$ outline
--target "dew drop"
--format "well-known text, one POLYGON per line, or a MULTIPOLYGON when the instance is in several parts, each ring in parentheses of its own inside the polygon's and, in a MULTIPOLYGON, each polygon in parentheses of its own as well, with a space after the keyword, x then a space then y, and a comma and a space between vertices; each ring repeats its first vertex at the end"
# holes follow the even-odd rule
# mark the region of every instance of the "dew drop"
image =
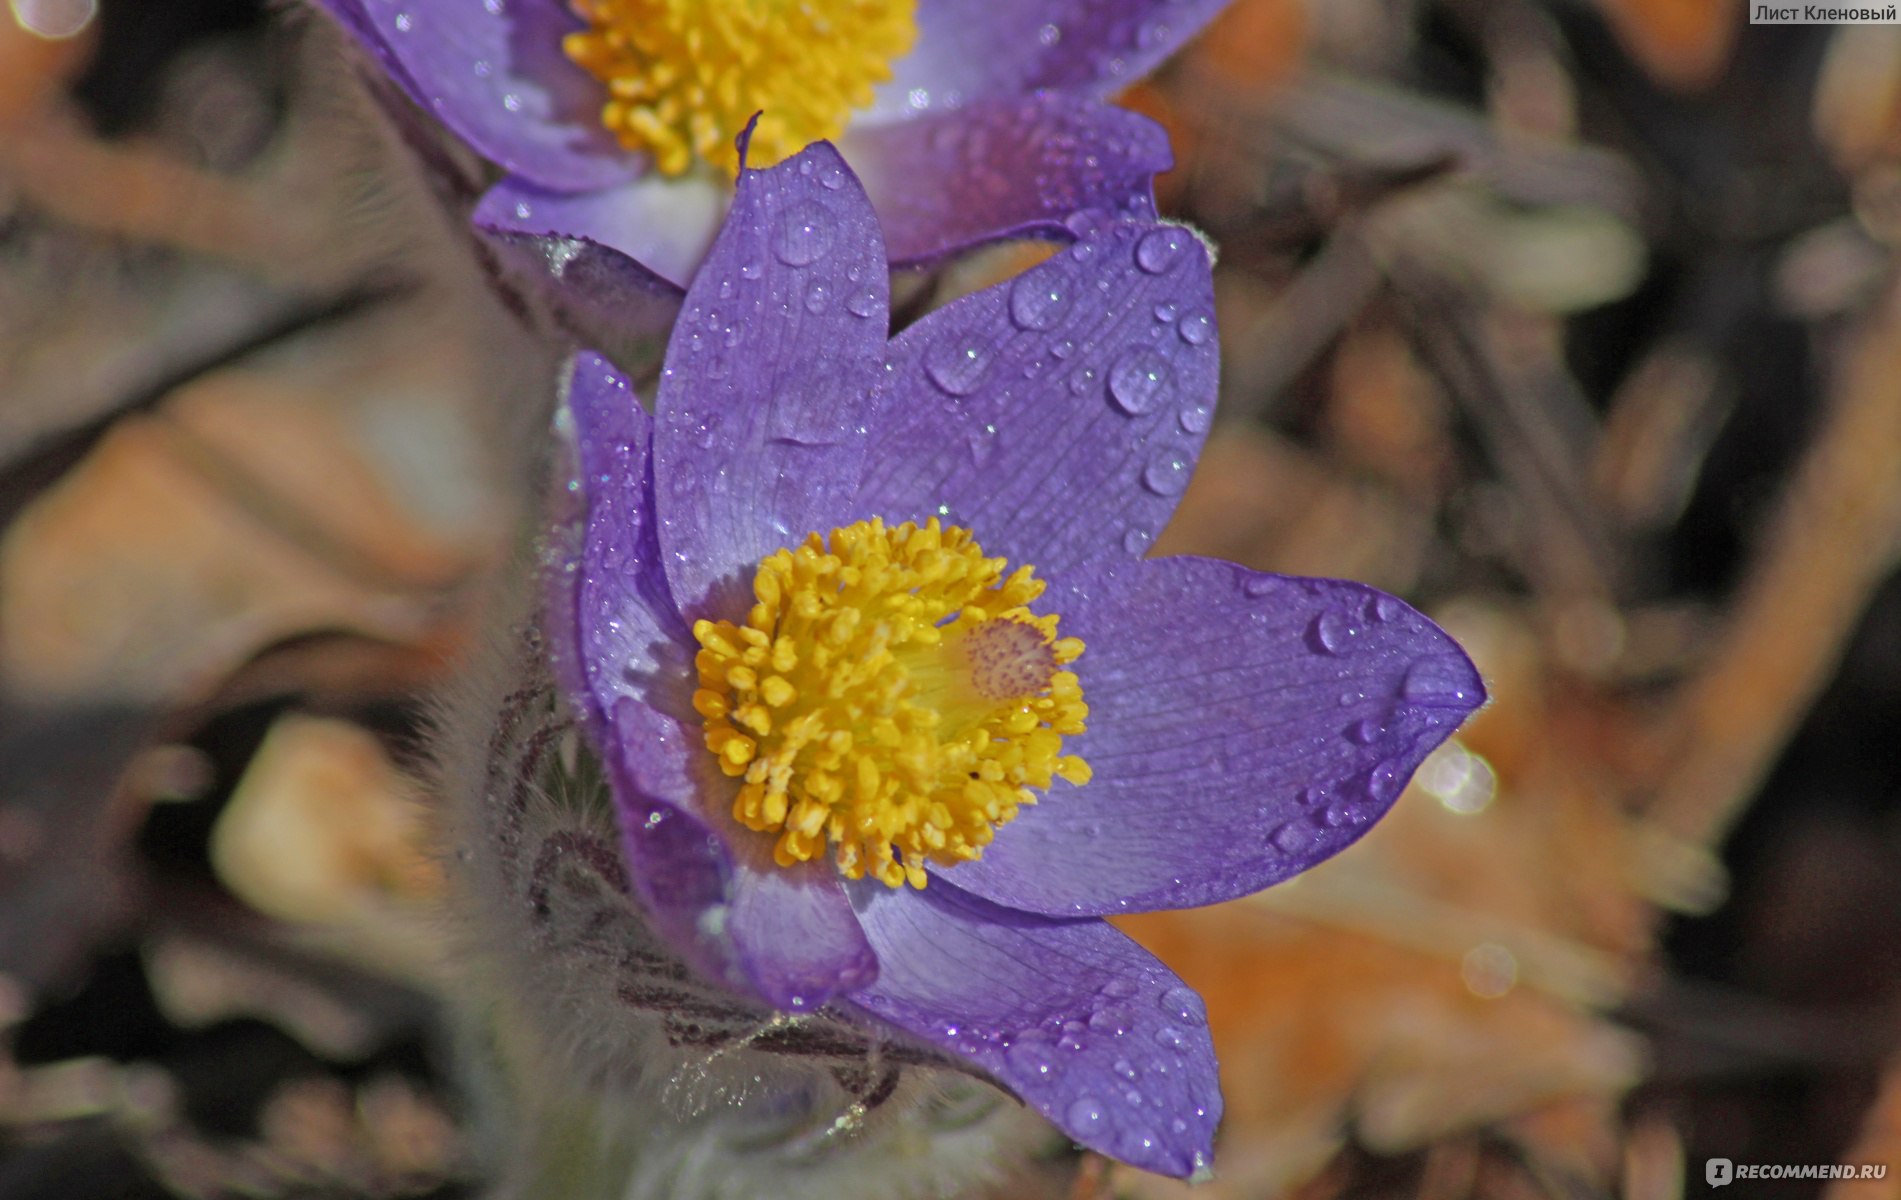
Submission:
POLYGON ((519 112, 524 104, 522 98, 518 93, 508 92, 503 95, 502 100, 503 107, 510 112, 519 112))
POLYGON ((1108 393, 1118 409, 1132 416, 1146 414, 1168 398, 1173 389, 1173 372, 1167 361, 1154 351, 1146 348, 1137 348, 1122 355, 1109 370, 1108 393))
POLYGON ((1113 1064, 1112 1069, 1117 1075, 1126 1080, 1133 1082, 1139 1077, 1139 1071, 1133 1064, 1126 1059, 1117 1059, 1113 1064))
POLYGON ((1398 795, 1403 785, 1402 772, 1396 763, 1388 761, 1379 763, 1369 773, 1367 785, 1368 794, 1376 801, 1382 803, 1390 802, 1398 795))
POLYGON ((1183 431, 1193 434, 1205 433, 1210 427, 1212 420, 1212 409, 1204 404, 1195 403, 1184 405, 1178 415, 1178 420, 1183 431))
POLYGON ((1273 845, 1281 851, 1290 855, 1298 855, 1308 852, 1314 847, 1319 835, 1319 830, 1303 820, 1288 823, 1280 827, 1273 836, 1273 845))
POLYGON ((1053 267, 1046 267, 1018 278, 1011 290, 1009 304, 1010 317, 1018 327, 1030 331, 1046 331, 1056 326, 1068 312, 1074 297, 1073 288, 1065 272, 1053 267))
POLYGON ((1071 376, 1069 382, 1069 389, 1075 396, 1082 396, 1094 388, 1099 377, 1097 373, 1093 368, 1083 367, 1075 371, 1071 376))
POLYGON ((836 164, 828 164, 820 174, 819 181, 822 186, 829 190, 836 190, 844 184, 844 171, 836 164))
POLYGON ((1088 1027, 1096 1032, 1119 1036, 1125 1034, 1132 1025, 1133 1016, 1126 1008, 1115 1006, 1096 1011, 1088 1020, 1088 1027))
POLYGON ((744 263, 740 268, 740 275, 749 280, 756 280, 760 278, 763 272, 762 264, 755 260, 744 263))
POLYGON ((820 204, 808 200, 793 205, 780 214, 774 226, 771 242, 773 253, 780 261, 790 266, 805 266, 822 258, 831 248, 834 233, 832 218, 820 204))
POLYGON ((1178 227, 1167 227, 1154 230, 1143 236, 1137 245, 1134 256, 1137 267, 1150 274, 1159 275, 1169 271, 1187 244, 1188 235, 1178 227))
POLYGON ((1193 989, 1178 985, 1169 988, 1161 996, 1159 1002, 1163 1012, 1173 1018, 1192 1026, 1200 1026, 1206 1022, 1206 1008, 1202 999, 1193 989))
POLYGON ((1165 453, 1145 467, 1142 479, 1145 486, 1157 495, 1172 496, 1180 494, 1186 486, 1190 473, 1188 463, 1176 455, 1165 453))
POLYGON ((1152 541, 1152 535, 1146 530, 1139 528, 1132 527, 1123 534, 1122 545, 1127 553, 1138 557, 1146 553, 1152 541))
POLYGON ((1182 318, 1177 328, 1181 340, 1192 346, 1200 346, 1205 344, 1212 338, 1214 331, 1213 319, 1206 313, 1197 311, 1188 314, 1182 318))
POLYGON ((1187 1039, 1181 1030, 1169 1025, 1163 1025, 1156 1030, 1154 1038, 1157 1043, 1165 1048, 1180 1052, 1186 1045, 1187 1039))
POLYGON ((865 288, 853 292, 847 299, 846 307, 849 312, 858 317, 870 317, 877 309, 877 295, 871 288, 865 288))
POLYGON ((1242 591, 1246 597, 1258 599, 1271 594, 1276 590, 1278 580, 1264 575, 1253 575, 1244 582, 1242 591))
POLYGON ((516 218, 522 220, 528 220, 532 215, 532 207, 527 201, 518 201, 515 206, 514 210, 516 218))
POLYGON ((1403 606, 1400 601, 1391 596, 1381 593, 1374 597, 1372 617, 1377 621, 1384 622, 1393 620, 1400 616, 1403 611, 1403 606))
POLYGON ((1077 1098, 1067 1109, 1067 1121, 1071 1132, 1079 1137, 1085 1137, 1101 1131, 1107 1123, 1107 1115, 1102 1102, 1091 1096, 1086 1095, 1077 1098))
POLYGON ((1006 1058, 1010 1065, 1021 1077, 1032 1080, 1045 1080, 1053 1078, 1058 1071, 1055 1059, 1048 1046, 1039 1041, 1017 1040, 1006 1052, 1006 1058))
POLYGON ((1153 310, 1154 319, 1159 323, 1166 324, 1175 320, 1178 312, 1177 306, 1172 303, 1164 302, 1156 305, 1153 310))
POLYGON ((397 13, 394 19, 394 26, 398 32, 408 33, 413 27, 413 16, 407 12, 397 13))
POLYGON ((992 356, 991 350, 969 333, 954 332, 942 336, 924 351, 924 369, 935 384, 948 394, 957 397, 966 396, 976 389, 990 363, 992 356))
POLYGON ((1050 353, 1053 358, 1059 361, 1068 359, 1075 349, 1074 342, 1067 340, 1062 340, 1057 342, 1050 347, 1050 353))
POLYGON ((1118 999, 1124 999, 1134 996, 1139 990, 1138 985, 1125 978, 1118 977, 1110 980, 1101 987, 1100 991, 1103 996, 1118 999))
POLYGON ((808 288, 805 295, 804 306, 808 313, 816 315, 822 313, 829 303, 830 297, 830 290, 824 283, 815 281, 808 288))
POLYGON ((1359 631, 1345 614, 1337 609, 1329 608, 1321 613, 1314 621, 1311 629, 1312 641, 1323 652, 1336 655, 1347 651, 1354 643, 1359 631))
POLYGON ((1418 703, 1446 703, 1461 702, 1468 699, 1462 665, 1455 660, 1443 656, 1419 660, 1409 670, 1402 685, 1402 695, 1406 700, 1418 703))
POLYGON ((1372 744, 1377 740, 1383 728, 1381 722, 1373 718, 1365 718, 1354 723, 1348 730, 1348 737, 1356 743, 1363 746, 1372 744))

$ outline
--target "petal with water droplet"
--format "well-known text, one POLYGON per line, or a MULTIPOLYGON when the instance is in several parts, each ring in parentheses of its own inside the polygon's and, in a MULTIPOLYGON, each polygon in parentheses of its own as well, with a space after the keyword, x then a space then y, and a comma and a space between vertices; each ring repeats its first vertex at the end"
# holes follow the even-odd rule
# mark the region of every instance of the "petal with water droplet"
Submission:
POLYGON ((1036 3, 1000 4, 993 0, 933 0, 918 7, 918 38, 914 51, 894 64, 893 78, 881 88, 867 120, 904 120, 917 112, 912 93, 925 93, 936 107, 1057 88, 1104 99, 1146 75, 1207 24, 1227 4, 1227 0, 1040 0, 1036 3))
POLYGON ((833 147, 820 142, 772 168, 742 173, 731 212, 688 291, 684 319, 675 327, 656 401, 655 457, 660 536, 673 595, 685 615, 744 618, 754 566, 765 554, 865 514, 853 507, 864 442, 857 434, 885 352, 887 277, 883 246, 869 203, 833 147), (871 292, 868 320, 834 301, 811 308, 805 302, 816 284, 830 297, 871 292), (721 313, 722 335, 707 338, 698 326, 711 310, 721 313), (838 188, 825 185, 834 170, 841 176, 838 188))
POLYGON ((1390 808, 1411 772, 1485 697, 1477 672, 1450 638, 1422 615, 1392 600, 1392 618, 1360 630, 1354 654, 1341 657, 1317 647, 1312 629, 1323 612, 1362 612, 1377 593, 1361 584, 1265 575, 1209 559, 1164 558, 1054 572, 1042 601, 1087 648, 1075 666, 1090 708, 1087 731, 1064 742, 1091 765, 1094 779, 1080 789, 1061 784, 1002 831, 980 860, 932 871, 936 877, 1010 907, 1058 915, 1191 907, 1245 895, 1298 873, 1344 849, 1390 808), (1405 682, 1418 663, 1431 661, 1454 684, 1427 704, 1408 701, 1405 682), (1351 821, 1330 824, 1305 798, 1322 793, 1352 808, 1351 821))
POLYGON ((1206 256, 1190 234, 1181 267, 1162 276, 1145 272, 1134 263, 1134 245, 1160 227, 1155 222, 1110 222, 1095 227, 1074 247, 1091 253, 1060 255, 1013 280, 961 299, 916 322, 891 344, 893 367, 881 386, 860 507, 893 519, 912 519, 946 504, 979 537, 986 551, 1047 572, 1070 564, 1141 554, 1172 513, 1198 455, 1204 431, 1181 426, 1179 404, 1213 405, 1219 373, 1215 346, 1174 340, 1129 351, 1138 331, 1151 328, 1157 304, 1211 308, 1212 288, 1206 256), (1020 296, 1073 288, 1081 297, 1044 328, 1024 328, 1020 296), (985 432, 983 456, 967 453, 971 434, 985 432), (986 367, 979 378, 964 369, 978 352, 986 367), (959 402, 946 405, 942 393, 955 390, 959 402))
POLYGON ((1059 920, 1002 909, 936 881, 921 892, 866 883, 848 885, 868 940, 880 958, 878 982, 852 996, 876 1016, 973 1063, 1004 1083, 1077 1142, 1153 1171, 1185 1178, 1205 1158, 1222 1106, 1207 1027, 1180 1019, 1186 988, 1173 973, 1128 938, 1098 919, 1059 920), (1002 1030, 1005 1037, 980 1043, 946 1034, 946 1025, 1002 1030), (1132 1103, 1129 1079, 1144 1080, 1132 1103), (1166 1045, 1159 1035, 1165 1026, 1176 1032, 1166 1045))
POLYGON ((373 55, 417 104, 443 122, 481 154, 508 170, 549 188, 582 191, 612 186, 643 173, 645 158, 628 154, 604 128, 598 115, 605 96, 598 83, 573 64, 562 51, 561 39, 582 25, 560 0, 518 0, 493 8, 469 0, 319 0, 373 55))
POLYGON ((1153 216, 1153 177, 1173 165, 1165 133, 1147 118, 1114 106, 1058 92, 1029 97, 988 99, 951 112, 878 128, 852 127, 841 142, 842 149, 860 172, 879 212, 895 266, 923 265, 976 245, 1010 237, 1072 236, 1064 221, 1080 211, 1133 216, 1153 216))

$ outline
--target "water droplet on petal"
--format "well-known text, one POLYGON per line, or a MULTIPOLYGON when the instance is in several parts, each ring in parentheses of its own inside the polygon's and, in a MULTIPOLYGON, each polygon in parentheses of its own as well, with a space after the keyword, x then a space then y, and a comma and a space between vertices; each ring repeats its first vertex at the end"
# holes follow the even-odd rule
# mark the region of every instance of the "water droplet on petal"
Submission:
POLYGON ((1165 1048, 1179 1052, 1183 1050, 1187 1042, 1186 1037, 1181 1030, 1169 1025, 1163 1025, 1156 1030, 1154 1039, 1157 1043, 1165 1048))
POLYGON ((1111 367, 1108 379, 1108 392, 1117 408, 1130 415, 1146 414, 1168 399, 1173 387, 1173 372, 1167 361, 1154 351, 1146 348, 1137 348, 1126 353, 1111 367))
POLYGON ((1050 355, 1058 361, 1065 360, 1074 352, 1075 346, 1073 342, 1068 340, 1062 340, 1057 342, 1050 347, 1050 355))
POLYGON ((1177 328, 1180 339, 1191 346, 1200 346, 1205 344, 1213 337, 1214 327, 1212 319, 1208 314, 1201 312, 1192 312, 1182 318, 1177 328))
POLYGON ((1156 305, 1153 310, 1154 319, 1159 323, 1165 324, 1174 321, 1178 311, 1177 306, 1172 303, 1164 302, 1156 305))
POLYGON ((1100 1033, 1107 1033, 1113 1036, 1119 1036, 1127 1032, 1133 1021, 1132 1014, 1125 1008, 1114 1006, 1097 1011, 1089 1018, 1088 1027, 1100 1033))
POLYGON ((1119 1076, 1128 1081, 1135 1081, 1139 1076, 1139 1070, 1126 1059, 1117 1059, 1111 1069, 1119 1076))
POLYGON ((1107 1116, 1102 1102, 1091 1096, 1084 1095, 1076 1099, 1067 1109, 1067 1121, 1071 1132, 1078 1137, 1086 1137, 1101 1131, 1107 1123, 1107 1116))
POLYGON ((740 268, 740 275, 749 280, 756 280, 760 278, 763 272, 762 264, 755 260, 743 264, 740 268))
POLYGON ((781 213, 775 223, 771 239, 773 254, 788 266, 805 266, 823 257, 831 248, 834 231, 832 218, 820 204, 808 200, 794 204, 781 213))
POLYGON ((842 186, 845 178, 843 169, 834 163, 826 166, 819 176, 820 185, 830 190, 836 190, 842 186))
POLYGON ((1204 404, 1195 403, 1186 405, 1178 413, 1178 421, 1184 432, 1195 434, 1205 433, 1210 427, 1212 420, 1212 409, 1204 404))
POLYGON ((1159 275, 1169 271, 1186 246, 1189 236, 1185 231, 1177 227, 1168 227, 1154 230, 1143 236, 1137 245, 1134 258, 1139 268, 1150 274, 1159 275))
POLYGON ((1057 325, 1067 313, 1073 301, 1074 293, 1067 274, 1056 268, 1046 267, 1018 278, 1011 290, 1009 304, 1010 317, 1020 328, 1030 331, 1046 331, 1057 325))
POLYGON ((1465 687, 1467 679, 1463 664, 1449 657, 1441 656, 1419 660, 1410 668, 1402 685, 1402 695, 1406 700, 1416 703, 1454 703, 1468 699, 1465 687))
POLYGON ((1101 987, 1100 991, 1103 996, 1124 999, 1134 996, 1140 989, 1135 983, 1125 978, 1117 977, 1110 980, 1101 987))
POLYGON ((1171 1017, 1191 1026, 1200 1026, 1206 1022, 1206 1006, 1199 994, 1187 986, 1175 985, 1164 991, 1159 1000, 1162 1011, 1171 1017))
POLYGON ((1145 467, 1142 479, 1144 485, 1157 495, 1172 496, 1180 494, 1186 487, 1190 473, 1188 463, 1180 457, 1170 453, 1165 453, 1145 467))
POLYGON ((1311 851, 1319 839, 1319 830, 1305 820, 1288 822, 1275 832, 1272 840, 1275 847, 1286 854, 1298 856, 1311 851))
POLYGON ((1071 376, 1069 382, 1069 389, 1075 396, 1082 396, 1094 388, 1098 379, 1098 374, 1093 368, 1083 367, 1075 371, 1071 376))
POLYGON ((1348 730, 1348 737, 1359 745, 1370 745, 1377 740, 1383 728, 1381 722, 1373 718, 1366 718, 1354 723, 1348 730))
POLYGON ((959 397, 967 395, 976 389, 992 359, 991 349, 973 335, 965 332, 953 332, 940 337, 924 352, 924 367, 927 374, 937 386, 950 395, 959 397))
POLYGON ((1368 794, 1376 801, 1382 803, 1390 802, 1398 795, 1403 785, 1402 772, 1398 764, 1389 761, 1380 763, 1373 768, 1369 774, 1367 785, 1368 794))
POLYGON ((401 12, 394 17, 394 26, 398 32, 408 33, 413 27, 413 18, 411 14, 406 12, 401 12))
POLYGON ((1131 555, 1138 557, 1146 553, 1152 541, 1152 535, 1145 529, 1132 527, 1123 534, 1122 545, 1125 551, 1131 555))
POLYGON ((1054 1056, 1048 1046, 1039 1041, 1017 1040, 1006 1052, 1006 1060, 1022 1079, 1031 1081, 1052 1079, 1058 1071, 1054 1056))
POLYGON ((855 316, 868 317, 877 310, 877 295, 871 288, 865 288, 853 292, 846 301, 846 309, 855 316))
POLYGON ((809 313, 816 315, 822 313, 829 303, 830 295, 829 289, 824 283, 815 281, 808 288, 805 295, 804 306, 809 313))
POLYGON ((1353 645, 1358 631, 1347 616, 1337 609, 1329 608, 1322 612, 1314 621, 1310 630, 1312 643, 1322 652, 1335 655, 1343 653, 1353 645))

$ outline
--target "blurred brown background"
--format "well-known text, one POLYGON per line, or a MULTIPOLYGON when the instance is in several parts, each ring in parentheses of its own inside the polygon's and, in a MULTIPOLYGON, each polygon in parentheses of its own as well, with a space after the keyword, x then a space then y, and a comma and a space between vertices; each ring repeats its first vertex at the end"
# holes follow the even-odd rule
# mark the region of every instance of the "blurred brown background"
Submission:
MULTIPOLYGON (((1124 101, 1166 123, 1178 149, 1163 206, 1215 236, 1225 392, 1202 466, 1158 552, 1211 552, 1271 570, 1362 578, 1420 603, 1472 649, 1496 699, 1423 769, 1393 818, 1336 863, 1249 901, 1126 923, 1208 996, 1230 1109, 1210 1196, 1668 1197, 1704 1193, 1703 1161, 1888 1164, 1881 1184, 1737 1183, 1726 1195, 1901 1197, 1901 300, 1901 28, 1751 27, 1727 0, 1238 0, 1214 32, 1124 101)), ((7 0, 0 40, 0 1197, 464 1196, 475 1187, 441 1012, 440 874, 419 775, 427 693, 453 670, 487 577, 516 548, 555 351, 461 230, 443 180, 476 164, 393 131, 309 14, 235 0, 7 0)), ((1180 1185, 1078 1161, 1073 1196, 1175 1196, 1180 1185)), ((1007 253, 954 269, 947 292, 1011 268, 1007 253)))

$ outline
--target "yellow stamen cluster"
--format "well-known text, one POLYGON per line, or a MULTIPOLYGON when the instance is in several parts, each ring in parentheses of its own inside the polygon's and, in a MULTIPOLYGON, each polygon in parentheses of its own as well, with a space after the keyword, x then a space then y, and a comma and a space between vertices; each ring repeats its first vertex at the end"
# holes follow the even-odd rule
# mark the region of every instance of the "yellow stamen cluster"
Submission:
POLYGON ((1079 756, 1061 754, 1064 736, 1083 732, 1087 712, 1077 675, 1066 669, 1085 649, 1079 639, 1057 637, 1058 617, 1028 610, 1045 586, 1027 565, 1009 573, 1005 558, 986 558, 968 530, 939 523, 888 525, 874 518, 769 554, 754 575, 755 603, 744 623, 696 621, 698 687, 693 704, 704 719, 705 743, 727 776, 744 779, 732 812, 749 829, 778 834, 773 857, 782 866, 813 860, 830 846, 844 876, 925 887, 925 861, 946 865, 978 858, 995 833, 1056 778, 1084 784, 1091 773, 1079 756))
POLYGON ((602 122, 628 149, 650 154, 661 173, 678 176, 698 158, 738 173, 733 139, 755 112, 761 114, 750 147, 754 166, 772 166, 815 140, 837 138, 853 109, 870 105, 875 85, 891 78, 890 64, 909 50, 916 34, 915 0, 570 0, 575 13, 589 26, 564 38, 566 55, 608 87, 602 122))

